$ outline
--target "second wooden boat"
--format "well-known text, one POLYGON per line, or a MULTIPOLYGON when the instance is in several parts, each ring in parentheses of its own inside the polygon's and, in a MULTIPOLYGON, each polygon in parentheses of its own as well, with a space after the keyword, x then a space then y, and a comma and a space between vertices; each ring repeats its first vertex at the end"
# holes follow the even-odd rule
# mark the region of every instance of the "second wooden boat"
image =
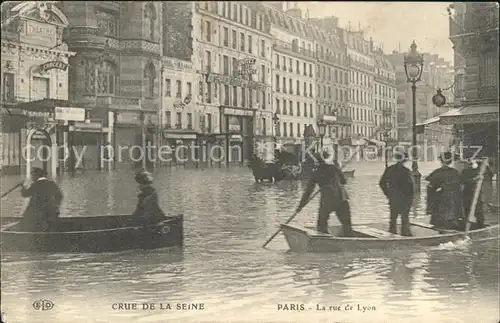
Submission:
MULTIPOLYGON (((286 224, 282 224, 281 227, 291 251, 301 253, 312 252, 327 253, 353 251, 367 250, 372 249, 396 249, 405 246, 436 246, 448 242, 453 242, 465 238, 465 232, 455 231, 449 231, 445 233, 432 229, 432 226, 423 224, 417 225, 412 225, 413 237, 405 237, 387 232, 387 224, 373 223, 373 224, 357 225, 353 225, 354 237, 338 237, 334 235, 320 233, 313 228, 286 224)), ((477 240, 499 236, 499 225, 497 224, 480 229, 468 231, 468 237, 472 240, 477 240)), ((341 227, 330 227, 330 232, 334 233, 340 231, 341 227)))
POLYGON ((63 217, 59 218, 54 230, 49 232, 31 232, 21 231, 17 225, 21 219, 20 217, 1 217, 1 232, 0 240, 2 251, 21 251, 67 253, 90 253, 109 252, 139 249, 152 249, 168 247, 183 247, 183 215, 166 217, 164 221, 152 226, 137 226, 132 215, 121 215, 105 216, 79 217, 63 217))

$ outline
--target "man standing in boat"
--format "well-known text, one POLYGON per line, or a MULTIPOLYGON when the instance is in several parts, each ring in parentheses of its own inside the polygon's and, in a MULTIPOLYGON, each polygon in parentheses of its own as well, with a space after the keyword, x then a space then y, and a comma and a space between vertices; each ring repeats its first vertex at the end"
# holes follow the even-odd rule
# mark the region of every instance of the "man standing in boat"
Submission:
POLYGON ((451 152, 446 152, 440 156, 441 166, 426 177, 426 180, 429 181, 427 188, 427 214, 431 215, 431 224, 440 229, 448 229, 455 230, 459 229, 464 220, 462 193, 461 182, 461 174, 455 168, 451 167, 453 156, 451 152))
POLYGON ((399 215, 401 215, 401 234, 404 236, 412 236, 412 235, 409 225, 409 212, 413 202, 413 183, 409 169, 405 167, 405 164, 408 160, 408 153, 395 153, 396 163, 386 168, 378 184, 389 201, 390 215, 389 233, 397 234, 397 220, 399 215))
POLYGON ((326 164, 325 161, 329 156, 327 152, 323 152, 323 156, 318 154, 316 158, 319 164, 312 174, 309 180, 305 191, 298 206, 297 211, 298 213, 307 203, 317 183, 319 187, 321 195, 319 212, 317 222, 317 231, 328 234, 328 220, 331 212, 335 212, 342 226, 344 232, 340 235, 347 237, 352 235, 352 228, 350 207, 347 193, 344 187, 346 181, 341 170, 333 164, 326 164))
POLYGON ((28 176, 21 189, 21 196, 31 198, 23 215, 23 218, 20 225, 25 231, 50 231, 59 216, 59 210, 63 195, 57 184, 47 178, 47 173, 43 169, 34 167, 31 172, 31 177, 28 176))
POLYGON ((153 179, 152 174, 143 169, 141 169, 136 172, 135 177, 136 182, 139 184, 140 192, 138 196, 138 201, 135 212, 133 214, 139 225, 153 225, 165 220, 166 219, 165 214, 160 208, 157 193, 155 189, 152 185, 153 179))

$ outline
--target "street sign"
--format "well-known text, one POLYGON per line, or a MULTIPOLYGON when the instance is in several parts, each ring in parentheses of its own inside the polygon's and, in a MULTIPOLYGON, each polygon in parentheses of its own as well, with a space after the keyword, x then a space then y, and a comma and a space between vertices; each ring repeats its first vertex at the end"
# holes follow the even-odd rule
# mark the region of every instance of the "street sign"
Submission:
POLYGON ((55 107, 55 120, 72 121, 85 121, 85 109, 81 108, 65 107, 55 107))

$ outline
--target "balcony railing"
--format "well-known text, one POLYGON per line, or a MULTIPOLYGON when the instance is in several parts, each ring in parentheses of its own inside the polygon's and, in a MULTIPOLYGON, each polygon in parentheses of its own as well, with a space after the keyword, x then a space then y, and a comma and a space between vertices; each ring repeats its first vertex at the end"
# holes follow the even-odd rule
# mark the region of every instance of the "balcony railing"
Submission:
POLYGON ((395 79, 387 77, 380 75, 375 75, 375 80, 377 80, 377 81, 386 83, 395 84, 395 79))
POLYGON ((279 50, 283 50, 289 52, 295 53, 311 58, 315 58, 315 56, 314 51, 297 46, 292 44, 277 40, 276 39, 273 43, 273 48, 279 50))
POLYGON ((106 39, 100 29, 101 28, 90 26, 83 26, 79 27, 72 27, 65 29, 63 41, 67 43, 70 48, 75 47, 92 47, 101 49, 105 47, 106 39))

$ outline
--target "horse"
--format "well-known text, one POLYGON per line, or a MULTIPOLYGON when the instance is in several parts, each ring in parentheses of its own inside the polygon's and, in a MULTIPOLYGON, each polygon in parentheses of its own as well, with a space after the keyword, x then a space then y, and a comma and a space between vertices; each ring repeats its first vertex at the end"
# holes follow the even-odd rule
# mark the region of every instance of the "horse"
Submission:
POLYGON ((261 159, 254 155, 247 166, 252 170, 253 175, 255 179, 256 183, 261 183, 265 180, 267 180, 272 183, 272 182, 276 182, 282 180, 281 171, 279 165, 275 163, 266 163, 261 159))

